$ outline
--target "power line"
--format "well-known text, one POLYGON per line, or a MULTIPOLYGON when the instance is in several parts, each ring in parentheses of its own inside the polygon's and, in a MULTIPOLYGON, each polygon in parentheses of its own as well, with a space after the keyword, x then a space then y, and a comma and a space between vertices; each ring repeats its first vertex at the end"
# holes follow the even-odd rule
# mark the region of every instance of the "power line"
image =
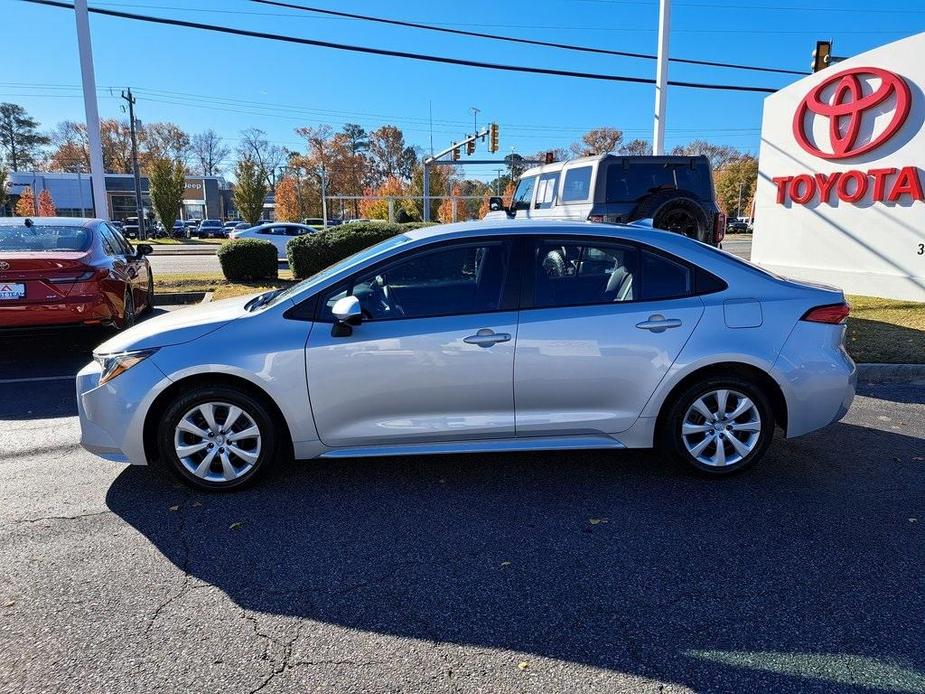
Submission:
MULTIPOLYGON (((925 13, 925 10, 902 8, 889 9, 885 8, 874 9, 805 5, 797 6, 738 4, 701 3, 694 2, 677 2, 672 6, 679 7, 687 7, 721 9, 739 9, 758 10, 791 11, 807 11, 837 13, 850 12, 892 14, 925 13)), ((655 3, 643 2, 636 0, 574 0, 578 2, 611 5, 632 5, 652 7, 656 7, 655 3)))
MULTIPOLYGON (((88 10, 95 14, 158 24, 196 29, 213 32, 352 52, 409 59, 421 61, 512 72, 641 84, 655 84, 655 80, 651 78, 612 75, 494 63, 352 45, 228 27, 103 9, 93 7, 88 10)), ((679 87, 743 92, 774 93, 776 89, 763 87, 678 81, 668 81, 669 85, 679 87)), ((55 0, 20 0, 28 3, 73 10, 73 5, 55 0)))
MULTIPOLYGON (((390 25, 414 28, 457 35, 488 39, 521 44, 555 48, 588 53, 655 60, 657 55, 607 49, 493 34, 455 29, 421 23, 364 15, 303 5, 275 0, 250 0, 254 3, 290 9, 296 9, 326 15, 361 20, 390 25)), ((685 58, 669 58, 670 62, 775 73, 802 75, 809 74, 803 71, 737 64, 685 58)))

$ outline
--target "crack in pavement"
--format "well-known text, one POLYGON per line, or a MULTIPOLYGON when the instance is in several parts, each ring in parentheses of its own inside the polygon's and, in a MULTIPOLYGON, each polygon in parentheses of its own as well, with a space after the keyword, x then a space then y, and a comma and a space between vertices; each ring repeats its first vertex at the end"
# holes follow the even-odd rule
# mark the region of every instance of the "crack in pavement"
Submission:
MULTIPOLYGON (((190 558, 190 548, 185 536, 186 516, 182 509, 178 509, 177 536, 180 542, 182 549, 182 562, 179 567, 183 573, 183 580, 178 590, 161 603, 155 610, 147 624, 143 634, 147 635, 160 615, 168 606, 188 592, 190 588, 191 576, 188 570, 190 558)), ((199 587, 207 587, 212 584, 207 584, 199 587)))
POLYGON ((278 663, 272 658, 267 659, 271 662, 273 669, 270 673, 256 689, 251 690, 250 694, 255 694, 267 687, 274 678, 286 670, 291 668, 290 660, 292 656, 292 651, 295 643, 301 636, 304 622, 300 621, 297 625, 296 630, 296 634, 285 644, 282 661, 278 663))
POLYGON ((106 515, 113 515, 111 511, 107 510, 103 511, 93 512, 68 516, 43 516, 35 518, 21 519, 11 519, 13 524, 35 523, 43 521, 68 521, 106 515))

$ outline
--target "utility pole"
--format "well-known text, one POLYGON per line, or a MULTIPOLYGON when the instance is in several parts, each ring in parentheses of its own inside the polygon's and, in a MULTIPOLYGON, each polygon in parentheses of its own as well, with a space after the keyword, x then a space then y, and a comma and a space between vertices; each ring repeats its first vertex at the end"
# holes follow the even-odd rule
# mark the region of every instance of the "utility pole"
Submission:
POLYGON ((430 158, 425 158, 423 162, 423 179, 422 183, 423 191, 423 206, 422 210, 423 214, 423 221, 427 222, 431 221, 430 204, 430 162, 433 158, 433 156, 430 158))
POLYGON ((741 217, 741 209, 743 190, 745 183, 744 179, 743 181, 740 181, 738 193, 738 200, 736 209, 737 213, 736 217, 738 218, 741 217))
POLYGON ((669 47, 671 0, 660 0, 656 81, 653 145, 653 155, 664 155, 665 115, 666 113, 669 47))
POLYGON ((134 113, 134 109, 135 99, 132 94, 130 88, 121 92, 121 98, 125 99, 128 103, 128 109, 130 124, 130 133, 132 149, 134 184, 136 208, 136 212, 138 219, 138 236, 139 240, 145 239, 147 235, 147 228, 142 201, 136 132, 136 123, 134 113))
POLYGON ((323 229, 327 229, 328 225, 328 213, 326 197, 326 171, 323 158, 322 157, 321 168, 321 197, 323 217, 323 229))
POLYGON ((99 115, 96 94, 96 87, 93 63, 87 0, 75 0, 74 4, 78 42, 89 150, 92 188, 95 217, 109 220, 108 204, 105 185, 105 177, 100 135, 99 115))

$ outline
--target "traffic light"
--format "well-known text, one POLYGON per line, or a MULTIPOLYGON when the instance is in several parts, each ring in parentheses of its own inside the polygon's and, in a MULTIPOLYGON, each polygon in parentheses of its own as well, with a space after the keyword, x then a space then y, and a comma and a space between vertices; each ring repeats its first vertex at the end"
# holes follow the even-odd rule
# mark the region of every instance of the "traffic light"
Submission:
POLYGON ((815 49, 812 54, 813 61, 811 65, 813 74, 829 66, 831 62, 832 45, 832 41, 817 41, 815 49))
POLYGON ((460 158, 460 148, 455 146, 456 144, 454 141, 453 144, 454 146, 451 155, 452 161, 458 161, 460 158))
POLYGON ((474 154, 476 147, 474 139, 469 139, 466 144, 466 153, 468 157, 474 154))
POLYGON ((499 126, 495 123, 491 123, 489 130, 489 152, 494 153, 499 151, 499 126))

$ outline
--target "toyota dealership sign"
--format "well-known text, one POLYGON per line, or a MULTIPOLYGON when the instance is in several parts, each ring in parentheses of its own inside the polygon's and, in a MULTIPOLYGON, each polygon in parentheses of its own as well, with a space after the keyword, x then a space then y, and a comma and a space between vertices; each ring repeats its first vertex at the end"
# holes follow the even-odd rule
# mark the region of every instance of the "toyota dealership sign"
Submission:
POLYGON ((925 300, 925 143, 925 94, 925 64, 919 59, 925 52, 924 33, 843 61, 781 90, 765 99, 752 260, 784 275, 836 285, 851 293, 925 300))

